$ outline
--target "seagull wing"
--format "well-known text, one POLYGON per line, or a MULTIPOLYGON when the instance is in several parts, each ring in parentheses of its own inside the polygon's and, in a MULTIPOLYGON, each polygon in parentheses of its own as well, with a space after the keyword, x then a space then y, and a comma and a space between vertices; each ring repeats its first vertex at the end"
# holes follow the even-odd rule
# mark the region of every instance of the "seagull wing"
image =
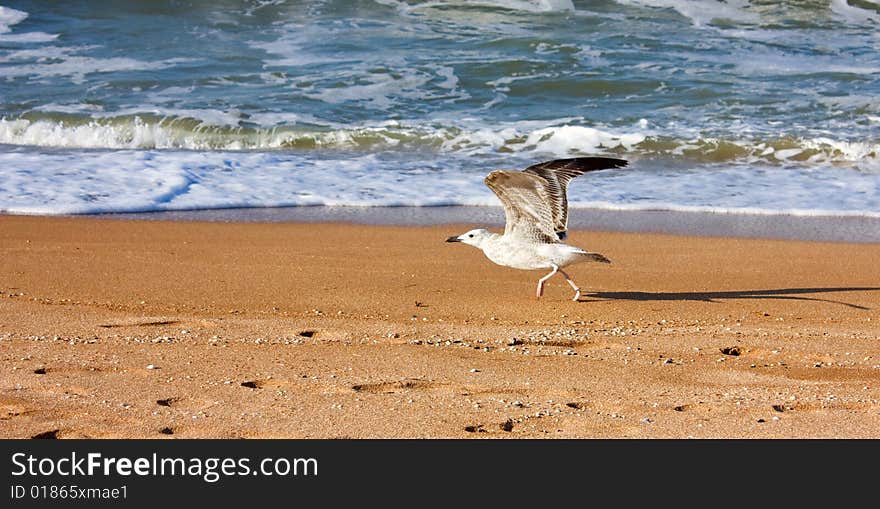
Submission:
POLYGON ((551 201, 548 191, 547 180, 537 175, 520 171, 511 171, 497 170, 490 173, 485 179, 485 183, 499 198, 503 206, 506 218, 505 231, 504 236, 513 236, 530 242, 547 243, 558 243, 559 239, 554 230, 553 221, 553 211, 550 205, 551 201))
POLYGON ((560 241, 566 238, 568 210, 567 195, 567 186, 570 180, 587 172, 605 169, 623 167, 627 165, 628 161, 622 159, 602 157, 581 157, 579 158, 559 159, 536 164, 525 169, 522 173, 536 175, 544 181, 544 194, 547 198, 547 204, 552 213, 550 219, 554 234, 560 241))

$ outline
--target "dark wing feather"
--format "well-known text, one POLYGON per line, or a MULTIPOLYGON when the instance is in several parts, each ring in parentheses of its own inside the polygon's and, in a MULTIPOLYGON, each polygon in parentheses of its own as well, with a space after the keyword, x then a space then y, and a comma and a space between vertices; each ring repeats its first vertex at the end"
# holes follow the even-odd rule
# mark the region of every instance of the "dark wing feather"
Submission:
POLYGON ((541 177, 546 183, 545 188, 549 206, 552 212, 551 220, 555 234, 560 241, 565 239, 567 228, 568 203, 567 198, 567 186, 570 180, 587 172, 627 166, 628 161, 622 159, 603 157, 580 157, 574 158, 553 160, 530 166, 522 171, 541 177))

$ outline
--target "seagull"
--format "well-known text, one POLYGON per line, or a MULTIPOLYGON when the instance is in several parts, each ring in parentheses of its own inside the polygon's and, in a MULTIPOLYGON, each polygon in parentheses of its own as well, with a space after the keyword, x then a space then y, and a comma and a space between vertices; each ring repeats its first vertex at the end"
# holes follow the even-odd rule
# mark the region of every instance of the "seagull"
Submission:
POLYGON ((579 300, 581 290, 562 268, 573 264, 587 261, 611 263, 605 256, 563 243, 567 235, 568 206, 566 192, 568 183, 574 178, 588 172, 627 166, 628 160, 604 157, 580 157, 553 160, 533 165, 521 171, 499 170, 490 172, 485 179, 485 184, 497 195, 503 206, 506 220, 504 233, 499 235, 483 229, 475 229, 460 235, 447 238, 445 242, 460 242, 481 249, 488 259, 499 265, 524 270, 552 269, 547 275, 539 279, 536 292, 538 299, 543 295, 544 283, 559 272, 575 291, 574 302, 579 300))

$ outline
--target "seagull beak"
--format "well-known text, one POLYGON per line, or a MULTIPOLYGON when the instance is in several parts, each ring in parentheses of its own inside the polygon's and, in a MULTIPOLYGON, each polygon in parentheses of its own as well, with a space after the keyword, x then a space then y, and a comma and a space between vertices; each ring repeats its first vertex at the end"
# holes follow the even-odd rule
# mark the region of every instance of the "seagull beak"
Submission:
POLYGON ((451 236, 453 237, 448 237, 446 240, 446 242, 461 242, 461 240, 456 236, 451 236))

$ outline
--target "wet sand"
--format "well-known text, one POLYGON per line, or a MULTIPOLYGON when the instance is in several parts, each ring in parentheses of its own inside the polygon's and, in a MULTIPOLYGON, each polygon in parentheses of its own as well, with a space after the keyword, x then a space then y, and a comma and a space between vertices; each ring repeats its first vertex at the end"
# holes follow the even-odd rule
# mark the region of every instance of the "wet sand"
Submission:
POLYGON ((573 230, 568 242, 605 254, 614 264, 581 264, 568 271, 584 290, 580 303, 562 279, 551 279, 542 300, 533 295, 539 274, 494 266, 475 249, 442 241, 470 225, 398 226, 310 223, 240 223, 0 216, 0 437, 33 437, 402 437, 545 438, 710 437, 725 438, 880 437, 880 245, 587 231, 573 230))
MULTIPOLYGON (((579 230, 687 235, 867 243, 880 243, 880 217, 846 216, 807 216, 659 210, 617 210, 573 208, 569 212, 569 228, 579 230)), ((230 222, 296 222, 412 226, 464 223, 503 229, 505 216, 501 207, 474 206, 412 207, 307 206, 303 207, 245 208, 102 214, 91 217, 119 219, 230 222)))

